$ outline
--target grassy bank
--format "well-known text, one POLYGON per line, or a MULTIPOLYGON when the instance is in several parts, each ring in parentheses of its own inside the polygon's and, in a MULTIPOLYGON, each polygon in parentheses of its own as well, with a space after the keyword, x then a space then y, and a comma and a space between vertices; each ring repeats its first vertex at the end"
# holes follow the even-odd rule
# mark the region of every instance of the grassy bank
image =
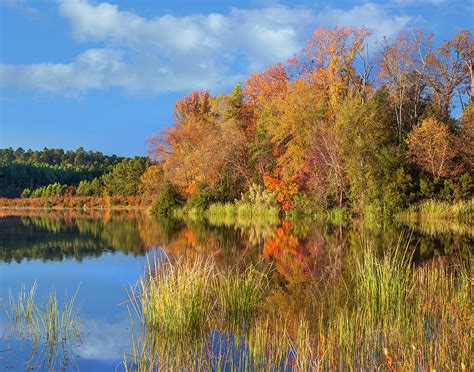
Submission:
POLYGON ((470 368, 470 325, 469 320, 470 262, 460 263, 454 267, 434 266, 413 267, 410 254, 402 247, 390 249, 383 255, 378 255, 369 247, 362 247, 358 252, 354 252, 352 270, 342 276, 310 277, 293 290, 282 287, 278 280, 272 280, 274 272, 258 270, 255 266, 243 271, 218 269, 213 260, 182 261, 153 265, 130 296, 142 323, 142 336, 134 340, 132 351, 125 355, 124 364, 128 369, 151 370, 166 368, 213 369, 217 370, 238 368, 271 369, 293 368, 297 370, 334 369, 356 369, 417 370, 440 369, 461 370, 470 368), (299 300, 296 314, 287 314, 283 305, 293 301, 296 296, 299 300))
POLYGON ((399 221, 421 231, 425 234, 432 236, 455 233, 460 236, 474 236, 474 199, 464 201, 460 201, 455 203, 451 203, 429 200, 414 206, 400 213, 396 216, 399 221))
POLYGON ((271 206, 240 202, 232 203, 215 203, 211 204, 205 209, 193 207, 187 207, 175 208, 172 212, 173 217, 183 219, 189 219, 193 220, 206 219, 211 225, 237 225, 243 226, 265 224, 265 225, 278 224, 279 220, 279 211, 277 207, 271 206))
POLYGON ((450 219, 460 221, 472 222, 474 218, 474 198, 473 198, 452 203, 442 201, 428 200, 412 206, 405 211, 399 213, 399 218, 407 220, 418 220, 441 219, 450 219))

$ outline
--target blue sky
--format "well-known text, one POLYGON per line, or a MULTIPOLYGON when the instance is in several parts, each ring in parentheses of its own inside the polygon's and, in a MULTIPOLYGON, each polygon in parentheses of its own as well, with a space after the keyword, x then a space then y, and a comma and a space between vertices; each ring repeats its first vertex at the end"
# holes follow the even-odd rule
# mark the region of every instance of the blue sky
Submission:
POLYGON ((433 33, 438 41, 450 38, 461 28, 473 31, 474 7, 472 0, 307 1, 276 1, 254 0, 245 1, 153 0, 104 2, 81 0, 48 1, 0 0, 0 147, 18 147, 38 149, 49 147, 73 149, 77 147, 128 156, 146 154, 146 139, 172 123, 173 101, 195 89, 210 89, 213 94, 229 91, 236 82, 243 81, 250 72, 259 71, 278 61, 284 62, 302 47, 314 28, 321 26, 367 26, 373 30, 373 43, 384 36, 393 37, 404 28, 422 28, 433 33))

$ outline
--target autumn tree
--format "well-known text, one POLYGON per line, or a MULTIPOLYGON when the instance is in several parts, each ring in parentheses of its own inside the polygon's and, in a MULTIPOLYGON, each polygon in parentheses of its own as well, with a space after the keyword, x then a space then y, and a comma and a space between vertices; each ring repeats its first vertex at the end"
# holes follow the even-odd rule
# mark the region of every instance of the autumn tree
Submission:
POLYGON ((363 28, 358 29, 351 27, 337 28, 332 29, 324 28, 317 28, 309 40, 307 47, 302 50, 300 54, 296 55, 289 61, 290 69, 295 76, 305 76, 307 79, 317 81, 327 93, 333 113, 338 105, 338 101, 346 95, 350 86, 365 91, 369 83, 369 77, 372 68, 368 58, 366 38, 370 35, 369 29, 363 28), (357 60, 363 67, 356 71, 355 65, 357 60))
POLYGON ((244 104, 248 125, 246 132, 251 143, 249 145, 249 157, 250 165, 257 174, 256 182, 261 182, 264 174, 273 171, 275 166, 275 155, 271 135, 267 130, 268 127, 277 125, 275 121, 280 115, 281 111, 280 107, 284 99, 287 90, 288 82, 288 78, 286 69, 282 64, 278 63, 261 73, 255 73, 248 78, 245 83, 244 96, 244 104))
POLYGON ((150 204, 159 194, 163 187, 163 172, 161 168, 157 165, 150 165, 147 169, 140 177, 139 189, 139 193, 142 199, 146 204, 150 204))
POLYGON ((212 187, 224 178, 228 182, 232 176, 232 186, 236 186, 236 176, 245 176, 245 162, 239 154, 245 147, 245 137, 240 125, 239 112, 243 97, 236 91, 235 96, 212 98, 208 92, 195 92, 179 101, 175 106, 174 120, 175 124, 165 132, 162 137, 153 140, 155 154, 157 159, 162 162, 165 178, 179 187, 187 194, 193 193, 198 185, 207 185, 212 187))
POLYGON ((339 142, 339 153, 343 160, 345 174, 350 185, 350 196, 355 205, 362 205, 373 202, 381 197, 381 185, 383 177, 383 170, 380 160, 381 152, 390 145, 390 131, 380 112, 385 108, 380 108, 374 98, 366 102, 359 93, 354 93, 346 98, 342 103, 337 113, 335 129, 339 142))
POLYGON ((412 126, 417 124, 423 114, 428 98, 427 86, 429 73, 429 64, 432 58, 431 34, 426 35, 420 30, 413 30, 405 32, 401 32, 395 40, 390 44, 386 38, 381 54, 380 69, 379 76, 382 80, 382 82, 388 89, 390 93, 396 118, 399 144, 402 144, 403 136, 409 131, 412 126))
POLYGON ((465 170, 469 172, 472 175, 474 175, 474 103, 472 100, 471 103, 463 110, 461 122, 461 127, 458 133, 457 138, 457 148, 460 154, 465 170))
POLYGON ((430 66, 430 85, 434 91, 433 95, 439 111, 441 119, 447 121, 449 117, 453 97, 457 95, 461 100, 464 94, 468 95, 472 94, 473 84, 473 75, 472 66, 474 58, 474 40, 472 35, 469 31, 461 30, 450 40, 445 41, 429 58, 430 66))
POLYGON ((453 174, 456 170, 455 169, 454 159, 456 155, 454 144, 454 138, 448 126, 444 123, 434 118, 428 118, 424 120, 409 133, 407 140, 409 158, 423 170, 431 174, 436 177, 446 177, 453 174))

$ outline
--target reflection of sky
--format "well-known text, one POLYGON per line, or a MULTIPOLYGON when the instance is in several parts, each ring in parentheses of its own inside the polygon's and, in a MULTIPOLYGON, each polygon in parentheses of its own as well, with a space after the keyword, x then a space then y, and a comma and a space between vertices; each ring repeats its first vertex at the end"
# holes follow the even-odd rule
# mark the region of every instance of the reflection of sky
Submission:
MULTIPOLYGON (((86 258, 81 262, 71 259, 55 262, 44 262, 39 260, 8 264, 0 263, 0 307, 8 303, 9 287, 13 293, 18 293, 23 282, 28 290, 36 279, 38 288, 36 295, 37 301, 46 297, 51 288, 55 288, 59 302, 62 303, 63 295, 67 292, 69 298, 80 284, 76 301, 81 317, 84 321, 83 343, 77 351, 79 367, 86 370, 95 370, 104 368, 113 370, 122 360, 124 351, 127 351, 130 345, 130 321, 127 306, 122 304, 127 298, 126 292, 130 283, 134 283, 143 272, 146 261, 144 257, 125 256, 119 253, 107 253, 97 258, 86 258)), ((14 340, 7 340, 5 336, 0 342, 0 371, 14 363, 10 370, 23 370, 25 365, 19 361, 23 358, 28 359, 28 348, 20 345, 14 340), (9 346, 10 342, 21 349, 10 352, 4 352, 9 346)), ((5 312, 1 309, 0 327, 2 331, 5 327, 5 312)))

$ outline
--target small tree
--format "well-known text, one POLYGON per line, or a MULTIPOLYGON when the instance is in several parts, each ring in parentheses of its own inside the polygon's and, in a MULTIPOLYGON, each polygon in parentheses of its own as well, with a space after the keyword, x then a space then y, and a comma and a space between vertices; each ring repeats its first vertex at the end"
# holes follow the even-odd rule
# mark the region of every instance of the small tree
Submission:
POLYGON ((453 160, 456 155, 454 144, 454 138, 447 125, 433 118, 429 118, 424 120, 421 124, 413 128, 409 135, 407 140, 408 146, 408 153, 411 160, 421 168, 436 177, 446 177, 453 174, 455 170, 453 160))
POLYGON ((31 195, 31 190, 29 188, 25 188, 21 194, 21 198, 29 198, 31 195))
POLYGON ((152 210, 157 214, 161 216, 171 216, 173 210, 183 204, 183 200, 181 195, 171 183, 166 183, 163 188, 163 189, 158 198, 152 210))

